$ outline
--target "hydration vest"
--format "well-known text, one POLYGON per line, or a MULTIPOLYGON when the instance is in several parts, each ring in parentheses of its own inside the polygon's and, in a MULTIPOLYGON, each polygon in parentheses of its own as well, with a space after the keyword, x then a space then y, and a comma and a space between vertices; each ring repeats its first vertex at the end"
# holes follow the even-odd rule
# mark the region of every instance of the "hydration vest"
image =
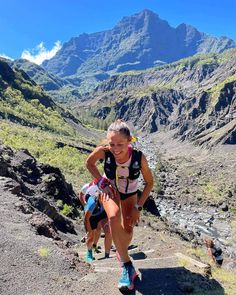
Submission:
POLYGON ((213 254, 214 257, 218 257, 222 255, 222 249, 219 247, 214 247, 215 251, 213 254))
MULTIPOLYGON (((133 180, 138 178, 140 174, 142 152, 134 149, 133 148, 131 157, 131 162, 129 168, 129 174, 128 179, 133 180)), ((117 166, 114 155, 108 150, 104 150, 105 154, 104 169, 105 174, 108 179, 113 180, 116 178, 116 172, 117 166)))

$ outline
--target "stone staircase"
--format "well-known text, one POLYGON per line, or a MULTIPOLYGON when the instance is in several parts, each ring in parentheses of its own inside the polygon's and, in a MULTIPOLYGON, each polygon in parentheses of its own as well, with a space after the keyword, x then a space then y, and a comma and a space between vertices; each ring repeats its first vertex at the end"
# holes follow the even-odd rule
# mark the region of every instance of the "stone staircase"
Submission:
MULTIPOLYGON (((170 243, 166 236, 161 232, 155 232, 148 227, 143 226, 135 227, 134 239, 129 251, 131 257, 134 265, 139 276, 135 283, 135 291, 130 294, 151 294, 176 295, 183 294, 179 287, 177 280, 178 271, 181 268, 178 257, 174 254, 179 251, 180 243, 170 243), (172 249, 174 245, 175 250, 172 249)), ((104 253, 99 254, 95 254, 95 259, 92 265, 93 271, 80 280, 81 294, 106 295, 121 294, 117 287, 117 285, 121 271, 119 264, 116 258, 115 252, 111 251, 110 259, 104 259, 104 253)), ((85 256, 86 249, 85 245, 81 245, 79 252, 80 258, 85 256)), ((103 239, 101 238, 99 244, 103 250, 103 239)))

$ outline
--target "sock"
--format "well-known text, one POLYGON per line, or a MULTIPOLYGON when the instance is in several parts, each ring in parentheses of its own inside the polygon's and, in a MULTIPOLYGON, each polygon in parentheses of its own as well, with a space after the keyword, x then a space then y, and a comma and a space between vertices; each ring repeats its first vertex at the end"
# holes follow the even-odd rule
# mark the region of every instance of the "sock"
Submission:
POLYGON ((109 258, 110 253, 105 252, 105 258, 109 258))
POLYGON ((125 263, 124 264, 125 267, 132 266, 132 262, 130 261, 129 261, 125 263))

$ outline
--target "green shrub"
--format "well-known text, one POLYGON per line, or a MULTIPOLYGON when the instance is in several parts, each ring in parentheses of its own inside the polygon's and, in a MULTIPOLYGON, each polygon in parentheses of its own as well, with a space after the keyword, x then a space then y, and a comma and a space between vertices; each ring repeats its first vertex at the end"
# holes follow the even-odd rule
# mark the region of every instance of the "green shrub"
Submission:
POLYGON ((70 212, 71 214, 73 210, 73 207, 65 203, 62 210, 60 210, 60 213, 66 216, 69 216, 70 212))

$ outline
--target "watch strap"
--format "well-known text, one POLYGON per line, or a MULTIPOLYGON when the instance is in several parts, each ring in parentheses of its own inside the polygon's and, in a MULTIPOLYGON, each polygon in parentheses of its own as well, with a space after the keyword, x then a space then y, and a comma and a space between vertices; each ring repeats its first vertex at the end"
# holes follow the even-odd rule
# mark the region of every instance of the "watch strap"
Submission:
POLYGON ((142 211, 143 207, 141 205, 137 204, 136 203, 134 207, 139 211, 142 211))

